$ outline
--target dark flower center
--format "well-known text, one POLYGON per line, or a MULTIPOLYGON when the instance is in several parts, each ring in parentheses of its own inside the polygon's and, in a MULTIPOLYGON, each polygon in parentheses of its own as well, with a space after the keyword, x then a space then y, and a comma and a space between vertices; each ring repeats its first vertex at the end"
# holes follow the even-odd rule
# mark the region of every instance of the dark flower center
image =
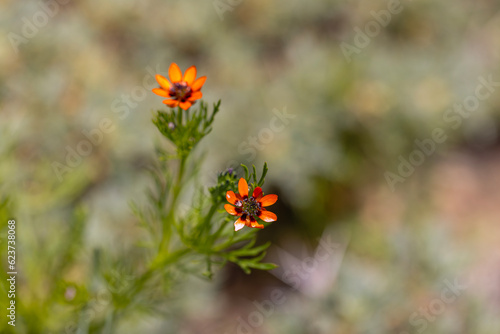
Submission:
POLYGON ((243 213, 244 213, 251 216, 257 216, 260 214, 261 210, 261 205, 259 202, 258 203, 254 197, 246 197, 248 198, 244 198, 241 202, 241 206, 243 213))
POLYGON ((178 101, 183 102, 185 102, 192 95, 192 91, 191 87, 188 86, 186 82, 181 81, 181 82, 174 83, 170 88, 169 93, 170 97, 175 97, 178 101))

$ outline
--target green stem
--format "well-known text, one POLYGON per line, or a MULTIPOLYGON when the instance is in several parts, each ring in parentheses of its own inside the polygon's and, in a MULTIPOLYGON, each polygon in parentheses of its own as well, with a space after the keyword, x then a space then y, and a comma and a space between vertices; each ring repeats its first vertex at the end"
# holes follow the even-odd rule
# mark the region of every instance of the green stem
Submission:
POLYGON ((114 308, 108 315, 106 318, 102 332, 102 333, 107 334, 113 334, 115 329, 115 323, 116 311, 114 308))
POLYGON ((218 202, 212 205, 206 217, 205 218, 204 225, 205 227, 209 227, 210 226, 210 222, 213 216, 216 212, 218 207, 219 207, 220 203, 218 202))
POLYGON ((188 248, 184 248, 172 253, 168 256, 161 260, 162 254, 158 254, 155 259, 151 263, 150 268, 144 273, 140 277, 135 284, 133 292, 132 292, 130 300, 131 300, 140 292, 142 288, 152 276, 156 270, 163 266, 166 266, 177 261, 182 257, 189 253, 190 250, 188 248))
POLYGON ((185 171, 187 156, 182 155, 180 160, 179 169, 175 183, 173 186, 172 201, 169 208, 168 213, 166 217, 163 222, 163 234, 159 249, 159 253, 164 251, 168 251, 169 246, 172 232, 172 225, 175 225, 175 215, 177 203, 181 190, 181 184, 185 171))
POLYGON ((180 128, 182 125, 183 113, 183 109, 179 107, 178 106, 178 111, 177 109, 178 115, 177 113, 178 119, 178 124, 177 124, 180 128))
POLYGON ((191 250, 188 248, 183 248, 171 253, 167 256, 159 252, 154 259, 150 264, 148 270, 141 275, 136 281, 130 293, 125 305, 121 306, 119 312, 116 308, 113 312, 113 325, 117 323, 119 318, 121 318, 126 311, 128 307, 132 304, 136 296, 141 292, 143 288, 146 284, 153 276, 156 271, 178 261, 181 258, 187 255, 191 250))
POLYGON ((212 244, 215 244, 215 242, 226 226, 228 222, 227 220, 224 220, 220 226, 217 230, 212 236, 212 244))
POLYGON ((204 220, 204 221, 199 231, 199 237, 202 238, 205 232, 210 229, 211 225, 210 222, 212 219, 212 218, 217 211, 217 209, 221 203, 219 202, 213 204, 212 205, 204 220))

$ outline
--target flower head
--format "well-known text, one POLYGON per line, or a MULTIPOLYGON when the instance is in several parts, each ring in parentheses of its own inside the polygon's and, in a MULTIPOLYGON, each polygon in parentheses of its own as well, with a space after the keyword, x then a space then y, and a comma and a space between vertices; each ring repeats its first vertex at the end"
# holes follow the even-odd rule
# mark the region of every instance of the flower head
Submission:
POLYGON ((264 208, 273 204, 277 201, 278 197, 277 195, 272 194, 264 196, 261 187, 256 187, 250 197, 249 194, 249 188, 247 182, 244 178, 240 178, 238 185, 239 194, 235 194, 232 190, 226 193, 226 198, 230 204, 225 204, 224 208, 229 214, 240 217, 234 222, 235 231, 242 229, 245 225, 254 228, 264 228, 264 225, 257 223, 257 217, 266 222, 272 222, 277 220, 277 216, 264 208))
POLYGON ((179 106, 181 108, 185 110, 189 109, 194 102, 202 97, 201 89, 206 80, 206 76, 203 76, 197 79, 196 78, 197 71, 195 66, 192 66, 187 69, 183 76, 179 67, 176 63, 172 63, 169 68, 169 77, 170 81, 163 76, 158 74, 156 75, 156 79, 160 86, 161 87, 152 89, 152 92, 160 96, 170 98, 164 100, 163 103, 172 108, 179 106))

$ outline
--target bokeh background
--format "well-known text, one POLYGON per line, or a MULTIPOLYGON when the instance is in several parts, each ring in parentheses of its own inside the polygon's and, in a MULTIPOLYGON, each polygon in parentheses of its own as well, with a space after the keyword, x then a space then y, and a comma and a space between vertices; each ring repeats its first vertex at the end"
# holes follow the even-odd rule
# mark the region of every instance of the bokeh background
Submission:
MULTIPOLYGON (((56 244, 72 241, 69 225, 81 205, 89 212, 84 225, 84 240, 76 255, 81 263, 89 262, 96 247, 111 255, 136 247, 137 222, 129 207, 130 200, 145 201, 144 191, 151 183, 145 168, 153 163, 155 144, 167 145, 152 124, 152 111, 162 107, 161 98, 149 92, 155 72, 165 74, 171 61, 179 64, 182 70, 194 64, 208 79, 203 89, 205 102, 223 101, 212 131, 197 150, 208 152, 200 175, 207 186, 213 185, 217 173, 240 163, 262 165, 265 160, 270 167, 265 190, 281 197, 274 210, 280 219, 261 232, 258 239, 272 241, 268 259, 280 265, 280 269, 246 275, 234 266, 225 266, 211 282, 188 278, 175 290, 169 316, 153 314, 126 319, 118 333, 397 333, 500 333, 500 84, 500 33, 500 3, 492 0, 394 1, 279 0, 207 1, 23 1, 3 0, 0 5, 0 175, 2 196, 9 196, 14 204, 12 214, 18 223, 18 296, 27 307, 20 321, 40 324, 38 328, 59 321, 55 315, 69 300, 78 304, 78 288, 60 289, 60 305, 47 310, 47 285, 84 281, 86 265, 70 267, 63 277, 51 277, 46 266, 66 262, 57 253, 56 244), (388 183, 387 172, 395 173, 417 148, 414 141, 430 139, 437 128, 447 136, 400 182, 388 183), (98 145, 91 146, 90 153, 72 162, 74 166, 57 172, 57 163, 67 165, 68 153, 86 139, 84 132, 99 129, 104 118, 112 124, 98 145), (488 98, 481 99, 473 111, 450 122, 454 105, 473 100, 482 79, 491 81, 488 98), (374 19, 393 5, 398 9, 383 26, 374 19), (326 256, 319 240, 333 242, 335 250, 326 256), (283 303, 265 303, 278 290, 283 303), (345 44, 357 49, 346 56, 345 44), (371 36, 360 37, 368 27, 371 36)), ((16 330, 20 333, 30 332, 21 325, 16 330)))

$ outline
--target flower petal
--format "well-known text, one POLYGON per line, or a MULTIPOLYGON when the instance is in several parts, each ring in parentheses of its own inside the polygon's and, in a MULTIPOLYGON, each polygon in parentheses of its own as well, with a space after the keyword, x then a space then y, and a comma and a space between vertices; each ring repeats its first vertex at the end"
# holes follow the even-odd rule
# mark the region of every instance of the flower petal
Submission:
POLYGON ((264 225, 258 223, 254 217, 252 216, 247 216, 246 222, 246 226, 254 228, 264 228, 264 225))
POLYGON ((186 82, 189 86, 191 86, 195 80, 197 71, 195 66, 190 66, 186 71, 183 77, 182 81, 186 82))
POLYGON ((176 100, 170 99, 165 99, 167 100, 163 100, 163 103, 170 107, 175 107, 180 103, 176 100))
POLYGON ((164 89, 168 91, 170 89, 171 85, 170 83, 164 76, 157 74, 155 77, 160 86, 164 89))
POLYGON ((191 88, 193 91, 197 91, 201 89, 204 84, 206 80, 206 76, 202 76, 195 81, 194 82, 191 86, 191 88))
POLYGON ((263 207, 269 206, 273 204, 277 201, 278 197, 278 196, 274 194, 270 194, 265 196, 261 199, 259 201, 263 207))
POLYGON ((234 205, 240 200, 240 197, 232 191, 227 191, 226 196, 226 200, 227 198, 228 202, 234 205))
POLYGON ((203 94, 202 93, 201 91, 197 91, 193 93, 192 92, 190 99, 189 97, 188 101, 194 101, 201 98, 203 94))
POLYGON ((230 214, 234 216, 241 215, 241 209, 235 207, 229 204, 225 204, 224 207, 226 211, 230 214))
POLYGON ((241 218, 241 216, 239 219, 235 221, 234 225, 235 227, 235 231, 241 230, 245 225, 245 223, 241 218))
POLYGON ((183 110, 185 110, 189 109, 192 104, 191 102, 187 101, 185 102, 180 102, 179 105, 183 110))
POLYGON ((176 63, 172 63, 169 68, 169 77, 172 82, 173 84, 182 80, 182 73, 179 67, 176 63))
POLYGON ((152 89, 152 92, 160 96, 165 97, 170 97, 169 92, 162 88, 156 88, 152 89))
POLYGON ((259 224, 257 221, 253 221, 252 223, 251 221, 251 226, 249 227, 256 228, 260 228, 260 229, 264 228, 264 225, 263 224, 259 224))
POLYGON ((255 199, 259 200, 262 196, 262 191, 261 187, 256 187, 253 192, 253 195, 252 195, 255 199))
POLYGON ((242 198, 248 197, 248 186, 247 182, 244 178, 240 178, 238 185, 238 187, 239 193, 242 198))
POLYGON ((266 210, 262 210, 258 216, 260 219, 266 222, 272 222, 277 220, 277 215, 271 212, 266 210))

